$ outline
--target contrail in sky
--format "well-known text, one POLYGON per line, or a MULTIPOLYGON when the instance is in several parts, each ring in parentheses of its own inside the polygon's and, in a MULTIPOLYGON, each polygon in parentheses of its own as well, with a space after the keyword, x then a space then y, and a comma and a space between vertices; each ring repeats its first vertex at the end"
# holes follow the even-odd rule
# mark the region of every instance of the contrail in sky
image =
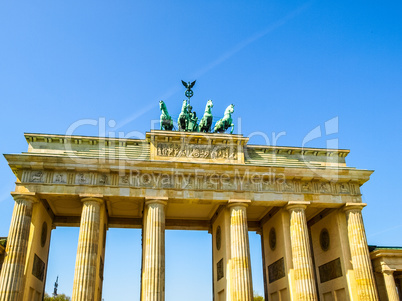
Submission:
POLYGON ((384 229, 384 230, 374 233, 370 235, 367 236, 370 237, 371 237, 379 235, 399 228, 402 228, 402 224, 400 224, 389 228, 384 229))
POLYGON ((10 198, 12 198, 10 192, 3 192, 0 196, 0 203, 10 198))
MULTIPOLYGON (((158 106, 159 105, 158 101, 147 106, 142 108, 141 110, 137 111, 132 115, 119 123, 115 128, 114 126, 114 130, 116 130, 124 126, 129 123, 145 114, 152 109, 158 106)), ((170 97, 176 93, 179 89, 176 85, 175 87, 173 87, 165 93, 156 99, 166 99, 170 97)))
MULTIPOLYGON (((268 34, 272 32, 300 14, 306 10, 315 0, 307 2, 291 12, 281 19, 272 24, 265 29, 261 31, 256 33, 247 39, 244 40, 209 64, 203 68, 195 72, 192 77, 198 78, 205 74, 214 68, 221 64, 246 47, 256 41, 262 38, 268 34)), ((158 105, 158 103, 155 103, 146 107, 127 118, 118 124, 113 130, 116 130, 122 127, 143 115, 158 105)), ((179 89, 177 86, 171 88, 165 93, 160 97, 156 99, 166 99, 175 94, 179 89)))
POLYGON ((209 71, 222 63, 249 45, 258 40, 282 26, 292 19, 294 18, 306 10, 314 1, 309 1, 304 4, 298 8, 294 10, 281 19, 269 26, 264 30, 259 32, 244 40, 237 45, 233 48, 225 53, 209 64, 205 67, 201 69, 194 73, 193 77, 197 78, 203 75, 209 71))

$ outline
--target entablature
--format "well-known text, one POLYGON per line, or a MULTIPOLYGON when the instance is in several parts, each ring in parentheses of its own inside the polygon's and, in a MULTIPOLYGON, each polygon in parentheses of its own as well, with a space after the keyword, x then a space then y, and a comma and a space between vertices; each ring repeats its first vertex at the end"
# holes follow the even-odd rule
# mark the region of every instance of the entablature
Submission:
POLYGON ((138 217, 133 212, 127 215, 133 203, 139 203, 146 197, 156 195, 169 198, 170 209, 178 204, 179 211, 194 210, 196 217, 202 205, 210 204, 203 215, 208 217, 216 206, 223 204, 230 199, 247 199, 252 201, 248 210, 252 220, 259 220, 261 214, 273 206, 283 207, 290 201, 306 201, 311 203, 311 207, 337 208, 346 203, 361 203, 360 187, 370 178, 372 171, 349 168, 344 162, 347 150, 306 149, 290 147, 256 146, 247 146, 248 139, 240 135, 212 134, 151 131, 144 139, 123 139, 57 135, 25 134, 30 147, 26 153, 5 155, 9 165, 17 177, 16 192, 38 193, 53 206, 57 215, 62 212, 79 214, 79 202, 77 193, 98 193, 104 195, 115 217, 130 216, 138 217), (162 153, 163 146, 172 143, 179 145, 175 157, 169 157, 169 153, 162 153), (70 212, 64 207, 75 203, 77 208, 70 212), (201 206, 196 209, 189 208, 195 203, 201 206), (199 158, 207 152, 209 158, 199 158), (127 209, 119 209, 120 205, 127 209))

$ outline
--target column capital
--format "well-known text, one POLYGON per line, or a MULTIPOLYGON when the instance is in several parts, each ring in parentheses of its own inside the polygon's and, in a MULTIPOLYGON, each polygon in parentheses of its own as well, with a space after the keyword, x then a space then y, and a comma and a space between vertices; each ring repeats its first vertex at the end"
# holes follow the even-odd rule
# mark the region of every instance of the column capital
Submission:
POLYGON ((30 192, 21 193, 19 192, 11 192, 11 194, 15 201, 19 200, 23 200, 31 202, 32 204, 35 203, 39 202, 39 199, 36 193, 30 192))
POLYGON ((251 200, 243 199, 229 199, 227 207, 230 208, 230 207, 239 206, 248 207, 248 206, 251 202, 251 200))
POLYGON ((397 269, 393 269, 385 268, 383 266, 382 271, 382 273, 389 275, 392 275, 396 270, 397 269))
POLYGON ((161 204, 166 206, 167 205, 168 197, 161 197, 155 196, 151 196, 149 197, 145 197, 145 203, 146 205, 156 203, 161 204))
POLYGON ((360 211, 368 204, 364 203, 346 203, 343 207, 343 209, 345 212, 354 211, 360 211))
POLYGON ((79 194, 80 199, 81 197, 81 202, 83 203, 92 201, 93 202, 97 202, 101 204, 103 204, 104 200, 103 199, 103 195, 101 194, 79 194))
POLYGON ((289 201, 285 208, 289 211, 300 209, 305 210, 311 203, 312 202, 304 201, 289 201))

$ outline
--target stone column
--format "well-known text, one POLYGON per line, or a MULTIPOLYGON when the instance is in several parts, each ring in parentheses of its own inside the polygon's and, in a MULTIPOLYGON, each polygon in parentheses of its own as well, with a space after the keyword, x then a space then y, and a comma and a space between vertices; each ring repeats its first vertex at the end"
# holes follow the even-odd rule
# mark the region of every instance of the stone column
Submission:
POLYGON ((395 281, 393 274, 393 272, 396 270, 387 269, 382 271, 385 283, 387 293, 388 297, 388 301, 399 301, 399 298, 395 281))
POLYGON ((314 274, 312 258, 311 253, 305 210, 310 203, 311 202, 298 202, 289 202, 286 208, 289 212, 290 216, 290 233, 292 254, 292 258, 294 273, 296 297, 297 300, 318 300, 316 289, 316 282, 314 274))
POLYGON ((396 276, 394 275, 395 282, 397 287, 398 292, 399 300, 402 301, 402 275, 400 274, 396 276))
POLYGON ((27 254, 28 243, 30 231, 33 204, 37 201, 33 194, 29 195, 15 194, 14 197, 15 203, 5 253, 5 257, 0 276, 0 301, 17 301, 22 300, 23 292, 24 272, 27 254))
POLYGON ((368 247, 366 237, 361 211, 366 204, 360 203, 346 203, 344 209, 346 215, 347 223, 348 237, 352 261, 352 262, 359 300, 378 300, 378 295, 375 283, 368 247))
POLYGON ((248 232, 247 217, 246 209, 249 201, 242 201, 231 200, 228 205, 230 212, 230 240, 231 256, 230 263, 231 267, 230 282, 230 301, 251 301, 253 298, 253 294, 251 270, 250 256, 248 232))
POLYGON ((165 301, 165 207, 167 203, 167 198, 159 198, 146 198, 144 211, 143 230, 143 251, 142 276, 141 299, 143 301, 165 301))
POLYGON ((77 251, 75 270, 72 299, 74 301, 94 301, 96 286, 96 280, 97 272, 96 268, 98 253, 100 222, 100 216, 101 206, 103 203, 103 199, 98 197, 87 197, 82 199, 83 205, 80 226, 79 239, 77 251))

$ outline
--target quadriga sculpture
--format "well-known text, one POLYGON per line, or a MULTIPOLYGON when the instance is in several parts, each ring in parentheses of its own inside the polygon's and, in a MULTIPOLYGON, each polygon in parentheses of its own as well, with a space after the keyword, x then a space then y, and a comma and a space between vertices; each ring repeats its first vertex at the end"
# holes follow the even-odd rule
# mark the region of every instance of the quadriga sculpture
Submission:
POLYGON ((167 130, 171 131, 173 128, 173 122, 172 118, 169 114, 165 103, 163 102, 165 101, 160 100, 160 108, 161 112, 160 121, 160 129, 163 130, 167 130))
POLYGON ((224 113, 224 117, 216 122, 214 129, 214 132, 217 133, 222 133, 226 131, 229 127, 233 127, 232 128, 230 133, 232 134, 234 129, 234 125, 232 120, 231 115, 234 111, 234 106, 235 105, 231 104, 226 109, 224 113))

